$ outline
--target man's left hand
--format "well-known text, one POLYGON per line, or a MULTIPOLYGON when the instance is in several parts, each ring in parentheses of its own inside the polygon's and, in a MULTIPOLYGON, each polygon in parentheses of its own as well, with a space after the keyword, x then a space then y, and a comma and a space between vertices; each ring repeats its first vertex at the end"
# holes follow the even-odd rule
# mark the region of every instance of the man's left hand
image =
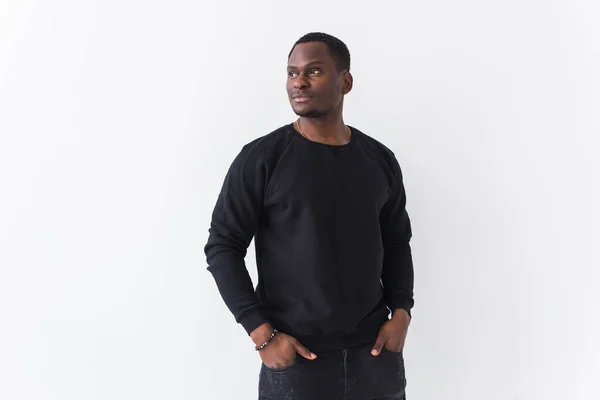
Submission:
POLYGON ((375 344, 371 352, 373 356, 379 355, 384 347, 391 352, 399 352, 403 350, 407 334, 409 324, 411 319, 407 311, 402 309, 399 309, 394 311, 392 318, 383 324, 380 330, 375 344))

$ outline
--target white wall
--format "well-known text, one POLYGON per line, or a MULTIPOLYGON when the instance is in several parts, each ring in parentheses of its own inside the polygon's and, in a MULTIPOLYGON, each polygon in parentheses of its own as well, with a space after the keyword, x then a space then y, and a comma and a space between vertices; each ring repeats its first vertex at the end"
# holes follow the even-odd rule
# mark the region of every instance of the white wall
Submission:
MULTIPOLYGON (((0 398, 9 400, 176 399, 255 399, 259 360, 249 339, 224 306, 206 266, 203 251, 210 215, 226 169, 243 144, 294 119, 284 90, 286 57, 293 42, 307 31, 322 30, 340 37, 352 51, 355 88, 346 101, 346 121, 384 142, 397 153, 404 171, 414 232, 413 246, 416 271, 416 306, 405 353, 410 400, 579 400, 600 398, 600 338, 598 141, 600 130, 600 6, 596 0, 545 1, 305 2, 106 1, 2 1, 0 12, 0 398)), ((247 261, 255 276, 253 247, 247 261)))

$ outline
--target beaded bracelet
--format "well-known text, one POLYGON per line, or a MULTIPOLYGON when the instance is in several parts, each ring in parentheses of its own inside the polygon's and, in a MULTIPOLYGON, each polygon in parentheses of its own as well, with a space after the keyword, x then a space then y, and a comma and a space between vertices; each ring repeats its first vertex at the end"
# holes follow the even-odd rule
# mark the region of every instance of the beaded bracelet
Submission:
POLYGON ((257 351, 261 350, 269 344, 274 337, 278 331, 276 328, 267 340, 266 342, 259 346, 255 346, 255 350, 257 351))

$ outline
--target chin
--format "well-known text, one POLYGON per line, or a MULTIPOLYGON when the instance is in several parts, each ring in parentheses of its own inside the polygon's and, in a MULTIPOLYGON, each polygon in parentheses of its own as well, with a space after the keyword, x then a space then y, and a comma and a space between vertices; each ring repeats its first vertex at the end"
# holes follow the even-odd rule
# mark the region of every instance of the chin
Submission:
POLYGON ((320 117, 324 115, 324 113, 318 110, 310 109, 293 109, 293 110, 297 116, 308 118, 315 118, 320 117))

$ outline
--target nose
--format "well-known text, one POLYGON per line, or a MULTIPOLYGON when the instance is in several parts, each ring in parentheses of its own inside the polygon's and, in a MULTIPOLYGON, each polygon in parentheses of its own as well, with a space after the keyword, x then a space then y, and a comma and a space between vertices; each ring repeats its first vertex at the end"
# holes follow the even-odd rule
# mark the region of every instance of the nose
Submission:
POLYGON ((294 88, 297 89, 304 88, 308 87, 308 82, 304 74, 305 73, 300 73, 296 79, 294 81, 294 88))

